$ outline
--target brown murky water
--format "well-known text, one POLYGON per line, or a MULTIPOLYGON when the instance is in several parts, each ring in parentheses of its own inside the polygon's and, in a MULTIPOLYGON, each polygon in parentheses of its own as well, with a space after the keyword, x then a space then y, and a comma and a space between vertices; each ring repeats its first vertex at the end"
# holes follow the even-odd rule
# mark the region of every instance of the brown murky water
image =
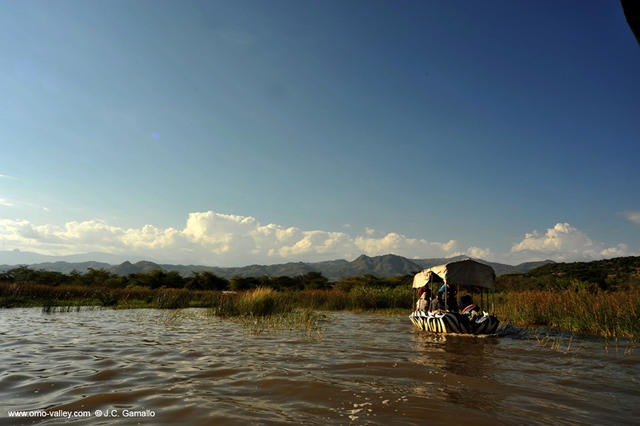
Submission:
MULTIPOLYGON (((92 424, 187 424, 307 423, 314 424, 497 424, 549 423, 594 424, 637 424, 640 414, 640 353, 623 354, 624 346, 606 348, 602 341, 583 339, 563 340, 559 349, 517 336, 477 338, 459 336, 435 337, 413 329, 406 315, 389 317, 371 314, 329 313, 320 338, 311 339, 303 332, 252 335, 237 323, 208 316, 204 310, 167 311, 151 310, 101 310, 46 314, 39 309, 2 309, 0 319, 0 421, 15 423, 17 419, 8 417, 9 410, 90 411, 92 424), (123 417, 124 410, 153 413, 155 417, 123 417)), ((58 424, 68 420, 48 417, 28 419, 26 423, 58 424)), ((71 423, 84 423, 88 419, 75 417, 71 423)))

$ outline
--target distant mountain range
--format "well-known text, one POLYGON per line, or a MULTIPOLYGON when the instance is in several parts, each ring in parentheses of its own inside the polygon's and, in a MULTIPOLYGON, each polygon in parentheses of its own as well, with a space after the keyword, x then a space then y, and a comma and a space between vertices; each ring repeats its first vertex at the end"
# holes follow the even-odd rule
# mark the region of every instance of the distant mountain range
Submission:
MULTIPOLYGON (((467 258, 465 255, 448 258, 409 259, 404 257, 390 254, 371 257, 363 255, 352 261, 338 260, 310 263, 299 262, 271 265, 252 265, 240 267, 214 267, 198 265, 181 265, 161 264, 148 261, 138 261, 134 263, 127 261, 117 264, 108 263, 109 255, 95 256, 108 261, 79 261, 88 255, 77 256, 78 261, 62 260, 44 255, 44 261, 37 262, 11 261, 17 258, 25 260, 29 257, 27 252, 0 252, 0 260, 4 262, 9 257, 9 264, 0 265, 0 271, 5 271, 20 265, 27 265, 32 269, 62 272, 67 274, 75 270, 84 273, 90 268, 97 269, 101 268, 119 275, 127 275, 141 272, 145 273, 157 269, 168 271, 177 271, 182 275, 187 276, 194 272, 208 271, 222 277, 229 278, 235 275, 244 276, 297 276, 312 272, 321 272, 324 276, 333 281, 348 277, 369 274, 379 277, 390 277, 398 275, 413 274, 425 268, 467 258)), ((554 262, 550 260, 523 263, 516 266, 474 259, 493 267, 497 275, 509 273, 524 273, 539 266, 554 262)))
POLYGON ((135 262, 145 260, 144 258, 132 255, 119 255, 101 252, 92 252, 80 254, 57 256, 47 255, 15 249, 16 250, 0 250, 0 265, 4 264, 9 265, 29 265, 43 263, 66 262, 72 263, 95 262, 99 262, 114 265, 119 264, 128 260, 135 262))

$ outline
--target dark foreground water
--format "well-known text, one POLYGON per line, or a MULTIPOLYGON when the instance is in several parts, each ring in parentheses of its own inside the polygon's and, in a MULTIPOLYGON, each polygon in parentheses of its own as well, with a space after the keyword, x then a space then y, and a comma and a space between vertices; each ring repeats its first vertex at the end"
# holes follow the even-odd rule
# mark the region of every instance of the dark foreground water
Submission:
POLYGON ((370 314, 328 313, 320 338, 301 332, 254 335, 237 323, 208 316, 205 310, 166 311, 156 310, 100 310, 47 314, 38 309, 0 309, 0 423, 20 423, 8 413, 15 410, 44 410, 48 417, 31 417, 23 423, 59 424, 64 422, 102 424, 257 424, 305 423, 312 424, 521 424, 525 423, 604 424, 638 424, 640 413, 640 351, 624 354, 628 347, 584 339, 539 341, 512 333, 504 337, 478 338, 458 336, 438 337, 415 330, 406 315, 390 317, 370 314), (51 416, 79 411, 71 420, 51 416))

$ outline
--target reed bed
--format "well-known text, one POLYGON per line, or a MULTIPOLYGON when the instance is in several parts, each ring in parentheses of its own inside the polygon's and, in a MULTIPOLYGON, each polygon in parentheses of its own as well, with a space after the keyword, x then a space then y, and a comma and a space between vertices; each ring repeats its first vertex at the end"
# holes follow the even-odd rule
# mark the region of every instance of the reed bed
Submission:
POLYGON ((521 325, 555 327, 576 333, 598 335, 605 337, 625 337, 637 339, 640 335, 640 289, 636 288, 628 291, 610 292, 601 291, 597 292, 564 290, 552 292, 548 291, 532 290, 496 294, 495 314, 501 319, 521 325))
MULTIPOLYGON (((23 307, 42 306, 49 310, 53 307, 99 306, 118 308, 148 308, 177 309, 191 307, 208 307, 212 315, 240 319, 244 321, 266 324, 270 321, 283 324, 298 316, 294 323, 307 321, 311 316, 302 317, 301 312, 328 310, 407 312, 412 308, 412 290, 403 286, 392 287, 355 287, 348 291, 335 289, 329 290, 279 291, 265 287, 238 292, 229 292, 210 290, 162 289, 139 288, 113 289, 102 287, 56 286, 28 283, 0 283, 0 307, 23 307)), ((539 326, 558 328, 577 333, 613 337, 640 338, 640 288, 622 291, 564 290, 551 291, 529 290, 496 293, 495 314, 502 322, 534 327, 539 326)))
POLYGON ((211 307, 221 316, 233 316, 250 312, 256 315, 289 312, 295 308, 325 310, 363 310, 410 309, 412 302, 412 289, 380 287, 357 287, 349 291, 327 290, 278 291, 265 287, 239 292, 226 292, 210 290, 160 289, 136 288, 127 289, 79 286, 52 286, 29 283, 0 283, 0 307, 17 307, 70 304, 75 305, 79 304, 120 308, 150 307, 154 308, 173 309, 191 307, 211 307))
POLYGON ((385 287, 357 287, 348 292, 339 290, 308 290, 297 293, 296 302, 299 306, 311 309, 324 310, 376 311, 381 310, 407 310, 411 309, 412 303, 412 290, 408 288, 397 287, 393 288, 385 287))
POLYGON ((294 299, 290 293, 279 292, 270 288, 259 287, 253 290, 226 294, 216 300, 211 306, 211 313, 217 316, 226 317, 233 317, 246 316, 261 317, 292 312, 295 308, 294 299))
POLYGON ((193 291, 173 289, 160 289, 154 290, 146 288, 116 289, 101 287, 75 286, 51 286, 38 284, 18 282, 16 283, 0 283, 0 307, 8 308, 12 307, 55 306, 99 306, 121 308, 129 308, 146 307, 171 309, 184 308, 192 306, 204 306, 211 303, 215 292, 203 291, 193 291))
POLYGON ((305 331, 308 338, 321 339, 321 334, 319 323, 323 316, 310 309, 301 308, 296 302, 296 294, 291 292, 281 292, 268 288, 260 287, 255 289, 236 293, 228 293, 219 298, 209 311, 211 315, 234 319, 253 334, 272 333, 284 330, 293 331, 305 331))

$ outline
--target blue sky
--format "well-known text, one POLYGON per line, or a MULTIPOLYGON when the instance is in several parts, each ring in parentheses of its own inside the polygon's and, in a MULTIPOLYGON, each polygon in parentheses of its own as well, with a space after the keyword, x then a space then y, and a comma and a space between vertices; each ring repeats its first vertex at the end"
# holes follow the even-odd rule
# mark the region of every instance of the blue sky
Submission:
POLYGON ((640 48, 626 23, 619 2, 549 1, 430 2, 280 1, 153 1, 115 1, 5 2, 0 15, 0 248, 51 254, 102 252, 166 261, 220 265, 320 260, 392 253, 418 258, 467 254, 511 263, 538 259, 573 260, 640 254, 640 48))

